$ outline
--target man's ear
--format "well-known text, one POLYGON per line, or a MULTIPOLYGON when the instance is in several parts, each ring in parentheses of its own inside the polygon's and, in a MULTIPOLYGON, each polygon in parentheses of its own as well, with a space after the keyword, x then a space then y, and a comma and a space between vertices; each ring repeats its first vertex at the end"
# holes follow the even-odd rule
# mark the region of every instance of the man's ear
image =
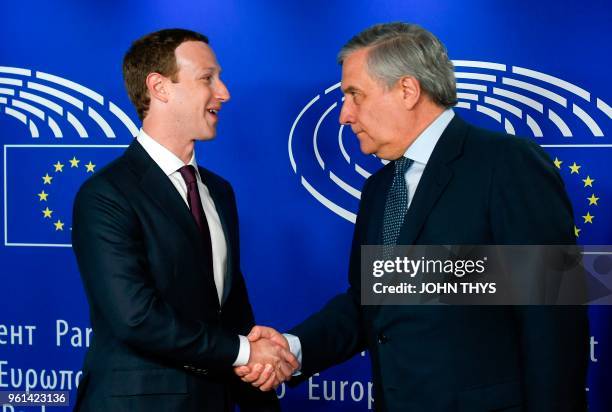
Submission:
POLYGON ((419 100, 421 95, 421 90, 419 81, 415 78, 411 76, 404 76, 399 80, 399 84, 400 90, 402 94, 402 99, 404 106, 408 110, 412 110, 419 100))
POLYGON ((149 73, 146 79, 146 84, 151 100, 155 99, 165 103, 169 102, 168 101, 169 95, 168 93, 169 91, 167 86, 169 79, 158 73, 154 72, 153 73, 149 73))

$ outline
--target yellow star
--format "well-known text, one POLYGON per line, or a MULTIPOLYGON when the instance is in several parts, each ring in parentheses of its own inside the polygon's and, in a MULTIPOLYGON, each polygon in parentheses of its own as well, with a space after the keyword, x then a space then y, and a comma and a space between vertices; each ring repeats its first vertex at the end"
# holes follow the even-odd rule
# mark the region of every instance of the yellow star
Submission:
POLYGON ((582 180, 584 183, 584 187, 590 186, 591 187, 592 187, 592 183, 596 180, 595 179, 591 179, 590 176, 587 176, 587 178, 582 180))
POLYGON ((581 229, 580 229, 575 226, 574 227, 574 233, 576 237, 579 237, 579 232, 580 234, 581 229))
POLYGON ((76 158, 74 155, 73 158, 70 160, 69 161, 71 165, 71 168, 77 168, 80 161, 81 160, 76 159, 76 158))
POLYGON ((42 177, 44 184, 51 184, 52 178, 54 177, 49 176, 48 173, 46 175, 42 177))
POLYGON ((59 220, 56 222, 54 222, 55 230, 58 231, 60 230, 63 231, 64 223, 59 220))
POLYGON ((46 207, 46 209, 42 211, 44 216, 44 218, 51 218, 53 211, 46 207))
POLYGON ((43 191, 42 189, 41 193, 37 194, 39 197, 39 201, 47 201, 48 193, 45 193, 44 189, 43 191))
POLYGON ((88 173, 91 172, 93 173, 96 165, 94 164, 90 161, 89 163, 85 165, 88 173))
POLYGON ((584 223, 593 223, 593 221, 592 221, 595 216, 590 215, 590 214, 588 211, 587 214, 588 215, 582 216, 584 219, 584 223))
POLYGON ((597 202, 599 199, 597 196, 596 198, 594 194, 592 194, 592 196, 586 199, 589 200, 589 207, 590 205, 594 205, 598 206, 597 202))
POLYGON ((63 172, 63 170, 64 164, 60 163, 60 161, 57 162, 57 163, 53 165, 55 168, 55 172, 63 172))
POLYGON ((577 165, 574 161, 573 165, 567 167, 569 167, 571 171, 571 174, 575 174, 574 173, 578 174, 581 167, 580 165, 577 165))
POLYGON ((553 162, 555 166, 559 169, 561 168, 561 164, 564 163, 556 157, 555 158, 554 162, 553 162))

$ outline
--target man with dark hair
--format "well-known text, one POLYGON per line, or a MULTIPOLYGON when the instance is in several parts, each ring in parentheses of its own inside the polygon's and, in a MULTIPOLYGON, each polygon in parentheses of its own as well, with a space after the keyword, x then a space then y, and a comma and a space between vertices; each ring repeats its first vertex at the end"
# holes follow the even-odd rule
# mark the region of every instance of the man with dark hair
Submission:
POLYGON ((74 204, 73 245, 89 303, 94 338, 86 357, 75 410, 90 411, 230 411, 236 403, 244 410, 271 411, 280 409, 274 392, 264 393, 240 381, 232 372, 232 366, 257 364, 279 380, 289 377, 298 364, 293 355, 271 340, 250 343, 245 336, 255 323, 240 265, 238 218, 233 189, 223 178, 195 164, 194 142, 214 139, 220 108, 231 97, 220 77, 220 67, 206 37, 188 30, 170 29, 150 34, 136 41, 125 56, 123 65, 126 87, 143 123, 138 136, 122 156, 90 178, 79 190, 74 204))
MULTIPOLYGON (((350 258, 348 291, 335 297, 321 310, 290 331, 290 335, 282 335, 270 328, 257 326, 248 337, 253 341, 265 336, 291 349, 301 361, 301 380, 367 349, 371 358, 377 411, 585 411, 585 386, 588 351, 588 328, 585 308, 566 307, 390 306, 365 306, 361 304, 361 245, 560 245, 574 243, 572 209, 562 181, 547 155, 532 141, 473 127, 455 115, 451 107, 457 102, 453 66, 443 45, 433 34, 414 24, 393 23, 373 26, 351 39, 340 51, 344 99, 339 122, 352 127, 362 151, 390 162, 368 179, 363 187, 350 258)), ((265 389, 275 384, 270 374, 239 367, 235 370, 245 380, 265 389)))

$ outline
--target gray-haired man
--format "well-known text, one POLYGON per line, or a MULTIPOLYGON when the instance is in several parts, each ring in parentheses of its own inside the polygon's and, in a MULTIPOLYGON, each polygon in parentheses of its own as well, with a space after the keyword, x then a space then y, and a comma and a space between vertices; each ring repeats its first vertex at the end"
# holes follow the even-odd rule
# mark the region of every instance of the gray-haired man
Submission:
MULTIPOLYGON (((339 122, 352 127, 363 151, 391 162, 369 178, 363 187, 350 260, 348 291, 335 297, 327 305, 284 336, 270 328, 255 327, 248 339, 267 337, 292 348, 301 360, 302 379, 345 360, 368 348, 371 358, 377 410, 410 411, 584 411, 588 328, 585 310, 572 308, 444 306, 361 306, 361 246, 377 244, 417 245, 491 245, 520 244, 527 245, 570 244, 574 243, 572 210, 562 182, 546 154, 531 141, 472 127, 455 115, 451 107, 457 102, 453 67, 441 42, 431 33, 413 24, 392 23, 373 26, 351 39, 341 50, 343 105, 339 122)), ((267 388, 271 379, 240 367, 236 371, 245 380, 267 388)))

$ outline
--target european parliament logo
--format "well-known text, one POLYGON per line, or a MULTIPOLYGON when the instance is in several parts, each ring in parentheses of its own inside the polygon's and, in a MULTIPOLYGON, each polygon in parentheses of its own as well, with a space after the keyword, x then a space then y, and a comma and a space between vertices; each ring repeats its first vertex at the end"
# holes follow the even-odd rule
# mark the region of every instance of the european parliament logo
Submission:
MULTIPOLYGON (((612 239, 612 183, 608 165, 612 159, 612 142, 605 136, 609 132, 612 109, 602 98, 568 81, 532 69, 491 62, 460 60, 454 60, 458 102, 454 111, 470 122, 494 130, 500 130, 510 134, 532 138, 547 150, 564 180, 573 203, 576 221, 574 231, 581 244, 609 244, 612 239), (604 230, 592 230, 597 226, 604 230)), ((301 184, 317 201, 337 215, 354 223, 364 180, 386 163, 373 156, 366 156, 360 152, 358 142, 351 129, 337 123, 343 98, 339 87, 341 83, 336 83, 311 99, 296 116, 289 132, 288 145, 289 161, 301 184)), ((546 213, 546 205, 542 205, 542 213, 546 213)))
POLYGON ((18 143, 3 145, 4 246, 70 247, 72 205, 76 192, 85 179, 125 151, 126 145, 115 144, 117 136, 135 136, 139 130, 126 113, 99 93, 73 81, 45 72, 13 67, 0 67, 0 113, 4 115, 2 121, 16 131, 11 134, 18 143))

